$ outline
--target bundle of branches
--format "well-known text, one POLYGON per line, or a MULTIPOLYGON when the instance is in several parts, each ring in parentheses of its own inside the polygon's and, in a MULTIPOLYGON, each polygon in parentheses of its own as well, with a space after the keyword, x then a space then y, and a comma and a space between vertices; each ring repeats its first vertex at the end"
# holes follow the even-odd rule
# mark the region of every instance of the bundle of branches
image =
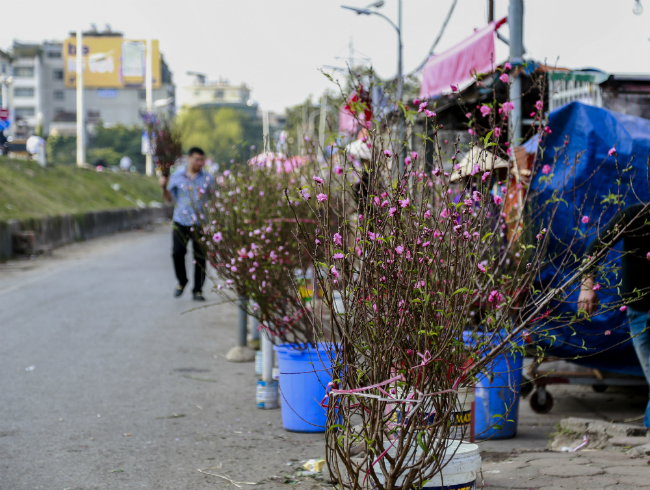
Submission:
MULTIPOLYGON (((405 173, 398 178, 396 170, 403 143, 392 139, 396 131, 384 121, 372 121, 366 140, 370 156, 361 166, 351 164, 345 148, 340 148, 340 157, 329 165, 330 176, 320 205, 312 208, 318 220, 317 232, 297 220, 303 247, 309 252, 326 305, 330 308, 335 342, 330 344, 334 380, 328 398, 327 460, 333 476, 343 488, 411 488, 433 478, 451 458, 449 440, 466 435, 453 428, 452 415, 460 410, 459 389, 472 386, 481 372, 489 372, 496 356, 512 350, 522 350, 522 338, 537 325, 539 335, 553 335, 543 329, 545 321, 566 325, 576 320, 576 315, 559 312, 554 307, 579 285, 580 275, 598 259, 593 257, 581 264, 577 273, 552 286, 539 285, 536 280, 547 263, 560 258, 579 260, 566 250, 553 257, 545 256, 548 223, 535 218, 541 209, 529 206, 532 196, 526 183, 513 169, 513 162, 497 169, 495 153, 511 154, 501 135, 512 105, 493 103, 481 112, 502 116, 491 119, 492 126, 483 139, 471 143, 475 153, 471 168, 461 177, 462 186, 454 187, 443 167, 436 116, 424 102, 415 101, 416 110, 403 109, 406 122, 420 121, 424 127, 422 146, 433 158, 433 166, 424 165, 422 155, 405 149, 405 173), (509 186, 520 192, 510 197, 509 186), (342 175, 334 179, 337 164, 342 175), (342 297, 342 305, 335 300, 335 294, 342 297), (334 219, 339 229, 330 229, 334 219)), ((543 204, 545 219, 550 220, 566 203, 559 194, 543 204)), ((304 207, 296 206, 304 189, 294 185, 289 201, 299 217, 304 207)), ((461 150, 458 143, 451 165, 456 173, 463 170, 457 160, 461 150)), ((537 137, 542 139, 544 128, 539 127, 537 137)), ((583 239, 580 230, 574 239, 583 239)))
MULTIPOLYGON (((277 154, 265 154, 257 157, 244 166, 237 166, 217 179, 216 191, 206 209, 206 223, 203 228, 208 259, 225 283, 217 283, 219 278, 214 278, 215 289, 224 299, 232 300, 232 292, 251 300, 246 303, 247 313, 258 319, 268 335, 296 345, 314 344, 317 340, 309 313, 316 299, 313 286, 305 279, 311 260, 295 238, 296 226, 293 212, 284 198, 285 188, 299 186, 312 177, 303 157, 292 158, 277 154)), ((300 201, 293 204, 300 214, 300 225, 313 234, 318 226, 315 218, 304 204, 305 194, 301 194, 300 201)))
POLYGON ((148 133, 150 145, 150 150, 156 166, 164 177, 169 176, 171 167, 182 157, 182 141, 180 128, 170 119, 164 116, 152 115, 146 119, 146 125, 148 133))

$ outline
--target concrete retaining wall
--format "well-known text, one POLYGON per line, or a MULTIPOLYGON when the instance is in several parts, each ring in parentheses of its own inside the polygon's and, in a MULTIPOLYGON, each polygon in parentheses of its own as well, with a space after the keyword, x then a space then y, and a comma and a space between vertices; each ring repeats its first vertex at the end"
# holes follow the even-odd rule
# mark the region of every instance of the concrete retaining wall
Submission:
POLYGON ((33 231, 35 235, 35 247, 37 251, 49 250, 76 241, 80 241, 107 235, 118 232, 145 227, 160 218, 172 218, 173 206, 165 206, 160 208, 135 208, 98 211, 52 217, 23 220, 10 220, 6 222, 0 222, 0 260, 5 260, 14 256, 12 241, 12 235, 20 231, 33 231))

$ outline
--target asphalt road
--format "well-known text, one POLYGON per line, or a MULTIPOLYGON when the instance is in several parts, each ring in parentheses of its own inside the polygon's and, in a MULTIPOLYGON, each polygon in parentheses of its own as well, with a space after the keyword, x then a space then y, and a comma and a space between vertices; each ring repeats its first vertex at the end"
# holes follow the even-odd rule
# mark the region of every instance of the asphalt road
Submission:
MULTIPOLYGON (((226 362, 224 355, 236 342, 237 310, 228 304, 182 314, 197 305, 187 290, 181 299, 171 297, 175 285, 170 254, 171 240, 169 228, 159 227, 153 231, 132 232, 56 250, 52 256, 0 265, 0 490, 48 489, 71 490, 144 488, 171 489, 237 488, 225 479, 199 472, 198 468, 240 482, 262 483, 264 488, 287 487, 271 477, 289 474, 297 461, 323 455, 323 435, 290 433, 282 430, 280 410, 266 411, 256 409, 254 363, 237 364, 226 362)), ((205 289, 208 302, 217 298, 205 289)), ((314 480, 302 484, 311 489, 314 480)))
MULTIPOLYGON (((301 488, 322 488, 322 484, 309 478, 283 478, 293 474, 300 461, 324 456, 323 434, 297 434, 282 430, 280 410, 263 411, 256 408, 254 365, 227 363, 224 355, 236 342, 237 309, 229 304, 183 313, 196 306, 188 290, 180 300, 171 297, 175 283, 170 256, 171 240, 169 227, 161 226, 152 231, 132 232, 57 249, 52 256, 0 264, 0 490, 48 489, 73 490, 146 488, 163 489, 190 489, 239 488, 222 477, 258 485, 236 484, 242 488, 289 488, 297 480, 301 488)), ((495 461, 514 450, 544 450, 548 436, 562 417, 575 416, 620 421, 642 415, 647 398, 647 391, 618 389, 596 394, 585 386, 555 386, 550 389, 557 400, 552 412, 543 416, 532 412, 526 400, 520 404, 518 437, 514 439, 481 442, 482 457, 495 461)), ((218 299, 205 288, 208 303, 218 299)))

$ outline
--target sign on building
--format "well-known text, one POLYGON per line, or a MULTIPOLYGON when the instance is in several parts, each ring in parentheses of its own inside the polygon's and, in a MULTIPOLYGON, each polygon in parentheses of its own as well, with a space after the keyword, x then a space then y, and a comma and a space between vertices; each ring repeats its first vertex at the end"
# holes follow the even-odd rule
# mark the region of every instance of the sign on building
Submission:
MULTIPOLYGON (((84 86, 90 88, 111 88, 144 87, 146 74, 146 42, 139 40, 127 40, 121 37, 85 36, 83 40, 83 56, 84 86)), ((64 80, 66 88, 74 88, 76 84, 76 38, 70 37, 64 41, 63 51, 64 65, 64 80)), ((153 88, 159 88, 161 84, 161 62, 158 40, 152 40, 153 88)))

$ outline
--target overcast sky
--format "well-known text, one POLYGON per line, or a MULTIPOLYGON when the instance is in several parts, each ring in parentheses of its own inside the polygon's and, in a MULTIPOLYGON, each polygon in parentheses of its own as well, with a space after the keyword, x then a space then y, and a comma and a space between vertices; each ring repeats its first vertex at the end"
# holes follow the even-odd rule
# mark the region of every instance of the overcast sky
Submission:
MULTIPOLYGON (((318 70, 325 65, 344 66, 351 38, 357 51, 370 58, 380 77, 393 77, 396 72, 397 42, 395 32, 386 21, 378 17, 359 16, 340 8, 340 0, 25 0, 2 2, 0 38, 0 47, 8 50, 14 39, 25 41, 63 40, 71 30, 86 29, 94 22, 101 30, 106 22, 129 38, 140 39, 152 37, 160 40, 160 47, 173 73, 178 90, 189 82, 187 71, 204 72, 212 79, 226 78, 235 83, 246 82, 253 90, 252 97, 265 109, 277 111, 301 102, 310 94, 318 95, 332 85, 318 70)), ((634 0, 525 0, 524 44, 529 57, 572 68, 593 67, 612 72, 650 73, 650 0, 641 0, 647 11, 638 16, 633 13, 634 0)), ((438 32, 452 0, 403 0, 403 16, 405 73, 410 72, 423 60, 438 32)), ((437 51, 441 52, 458 42, 486 23, 487 0, 460 0, 437 51)), ((397 0, 386 0, 381 12, 397 20, 397 0)), ((497 19, 508 14, 508 0, 495 0, 497 19)), ((508 47, 497 40, 497 61, 506 60, 508 47)), ((365 6, 371 0, 341 0, 353 6, 365 6)), ((182 104, 182 90, 176 91, 182 104)), ((508 36, 507 24, 501 31, 508 36)))

